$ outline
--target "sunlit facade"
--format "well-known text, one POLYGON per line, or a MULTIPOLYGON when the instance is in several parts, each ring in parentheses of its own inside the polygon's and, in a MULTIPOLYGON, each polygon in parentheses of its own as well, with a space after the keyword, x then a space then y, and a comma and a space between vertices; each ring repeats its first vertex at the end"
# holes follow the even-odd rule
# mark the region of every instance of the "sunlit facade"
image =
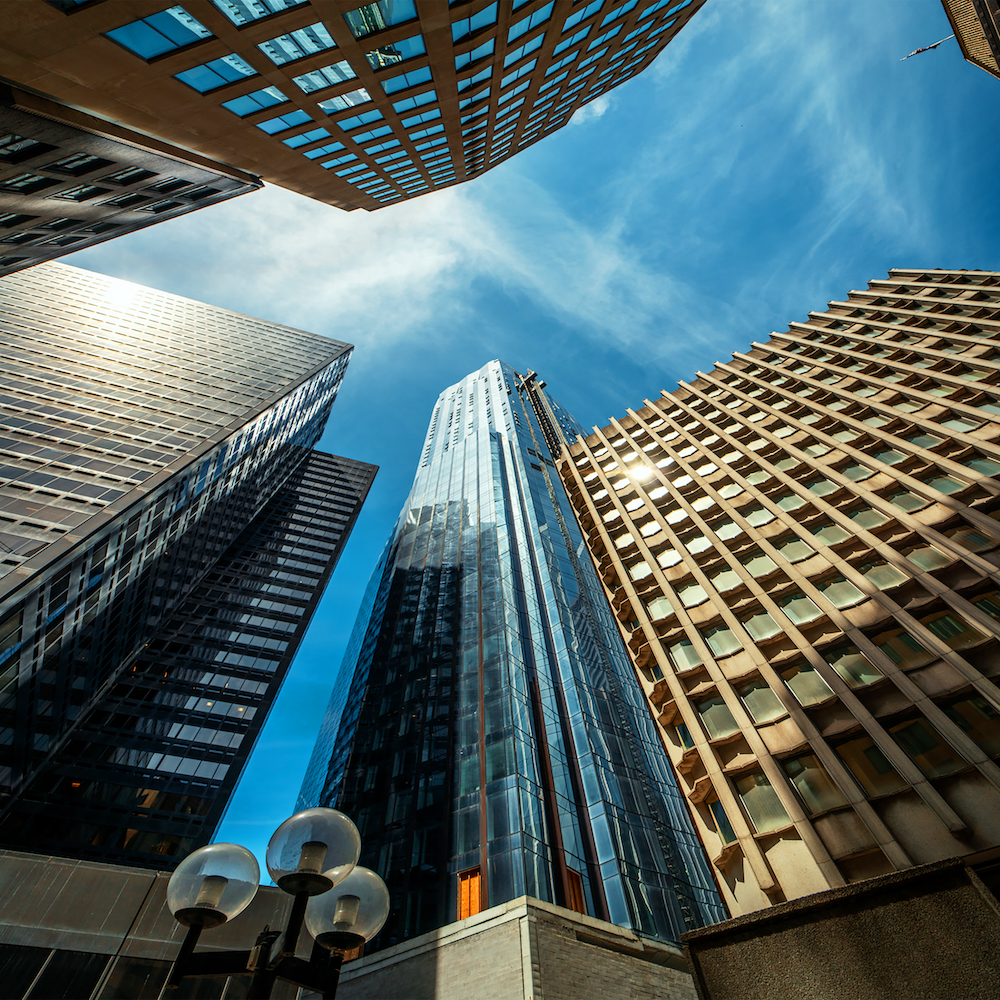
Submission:
POLYGON ((210 837, 366 491, 373 468, 313 453, 350 358, 350 345, 59 264, 43 264, 0 281, 0 328, 5 360, 0 412, 3 485, 0 492, 0 844, 151 866, 170 866, 196 841, 210 837))
POLYGON ((193 0, 167 7, 157 0, 77 2, 73 0, 5 0, 18 15, 0 42, 0 75, 293 190, 344 209, 374 209, 473 178, 568 123, 574 111, 646 69, 706 0, 471 0, 447 4, 442 0, 381 0, 363 5, 344 0, 193 0))
POLYGON ((570 446, 559 467, 636 669, 731 912, 735 914, 897 870, 957 856, 984 863, 1000 855, 1000 689, 1000 348, 1000 273, 980 271, 896 270, 809 318, 635 410, 570 446))
POLYGON ((393 912, 373 947, 385 947, 522 895, 540 898, 667 940, 722 916, 713 883, 591 563, 578 557, 583 545, 545 441, 580 431, 579 425, 543 392, 532 375, 527 379, 495 360, 442 393, 433 411, 414 485, 364 600, 299 802, 335 806, 355 817, 363 837, 362 863, 380 871, 392 892, 393 912))

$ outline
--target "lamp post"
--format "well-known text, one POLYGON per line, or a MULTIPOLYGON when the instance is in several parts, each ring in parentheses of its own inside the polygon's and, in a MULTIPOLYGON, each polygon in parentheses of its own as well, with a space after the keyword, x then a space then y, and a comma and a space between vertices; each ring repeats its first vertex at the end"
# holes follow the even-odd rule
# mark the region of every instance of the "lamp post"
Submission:
POLYGON ((317 808, 295 814, 279 826, 270 840, 266 854, 267 869, 278 887, 294 897, 280 949, 272 957, 272 946, 282 933, 265 927, 249 951, 194 952, 202 930, 216 927, 241 913, 253 899, 259 886, 259 866, 251 852, 237 844, 213 844, 193 852, 174 870, 167 887, 167 903, 176 920, 189 928, 166 986, 175 989, 188 976, 229 976, 252 970, 253 974, 246 1000, 269 999, 274 982, 280 978, 333 999, 345 953, 371 939, 380 930, 388 915, 390 896, 380 876, 357 865, 361 845, 359 833, 349 818, 336 810, 317 808), (319 946, 330 953, 325 961, 315 954, 309 962, 294 957, 303 921, 319 946))

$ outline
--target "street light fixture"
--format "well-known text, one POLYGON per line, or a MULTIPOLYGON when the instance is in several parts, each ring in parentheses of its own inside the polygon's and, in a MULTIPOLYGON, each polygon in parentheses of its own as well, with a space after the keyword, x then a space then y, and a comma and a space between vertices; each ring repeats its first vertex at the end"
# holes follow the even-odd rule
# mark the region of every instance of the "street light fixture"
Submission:
POLYGON ((336 810, 316 808, 297 813, 279 826, 269 842, 265 861, 275 884, 294 898, 280 950, 272 957, 272 945, 282 932, 264 928, 252 949, 245 951, 223 951, 194 954, 201 930, 217 927, 241 913, 253 899, 259 886, 259 866, 251 852, 237 844, 213 844, 193 852, 178 866, 167 885, 167 904, 174 916, 188 931, 166 986, 176 989, 183 978, 193 976, 226 976, 254 972, 246 1000, 267 1000, 277 978, 321 993, 324 998, 334 998, 345 953, 371 939, 382 928, 389 911, 389 893, 378 874, 357 866, 362 842, 356 828, 348 817, 336 810), (303 921, 319 945, 330 953, 327 959, 305 961, 294 957, 303 921))

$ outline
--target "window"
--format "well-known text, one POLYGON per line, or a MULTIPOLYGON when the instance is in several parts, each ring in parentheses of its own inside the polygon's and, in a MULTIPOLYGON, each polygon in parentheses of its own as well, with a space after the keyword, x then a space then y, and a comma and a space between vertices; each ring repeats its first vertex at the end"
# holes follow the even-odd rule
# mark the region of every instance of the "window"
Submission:
POLYGON ((858 588, 840 575, 825 579, 818 583, 818 588, 833 605, 838 608, 846 608, 865 600, 867 596, 858 588))
POLYGON ((900 570, 884 561, 866 563, 858 567, 859 572, 875 586, 881 590, 886 590, 908 582, 911 578, 900 570))
POLYGON ((795 593, 780 600, 779 605, 790 621, 796 624, 803 624, 814 620, 822 615, 821 611, 811 599, 800 593, 795 593))
POLYGON ((107 32, 106 36, 142 58, 148 60, 160 55, 179 49, 211 37, 212 33, 193 17, 181 6, 175 6, 160 12, 107 32))
POLYGON ((276 64, 282 65, 307 56, 331 49, 336 47, 336 42, 322 22, 317 23, 261 43, 257 46, 276 64))
POLYGON ((50 196, 54 198, 73 201, 79 203, 110 192, 110 189, 92 185, 82 185, 70 189, 64 190, 50 196))
MULTIPOLYGON (((371 101, 370 95, 364 87, 357 90, 320 101, 317 106, 322 110, 330 114, 350 108, 371 101)), ((341 128, 345 127, 344 122, 338 122, 341 128)), ((382 118, 381 112, 377 112, 378 118, 382 118)))
POLYGON ((427 67, 421 67, 402 74, 387 78, 381 79, 380 82, 386 94, 390 94, 431 81, 431 70, 427 67))
POLYGON ((764 641, 782 633, 782 629, 766 611, 759 609, 754 613, 741 615, 740 620, 747 632, 757 641, 764 641))
POLYGON ((263 122, 257 123, 256 127, 270 135, 276 134, 287 129, 304 124, 312 120, 307 112, 297 109, 292 112, 263 122))
POLYGON ((982 642, 986 637, 954 613, 945 612, 919 619, 925 626, 952 649, 961 649, 982 642))
POLYGON ((261 19, 282 11, 296 7, 308 1, 306 0, 210 0, 213 4, 235 24, 241 26, 261 19))
POLYGON ((563 33, 573 28, 583 20, 598 11, 602 7, 603 0, 593 0, 587 6, 568 17, 565 21, 562 29, 563 33))
POLYGON ((894 628, 876 635, 872 640, 874 645, 902 669, 911 669, 927 663, 936 658, 935 654, 929 653, 907 630, 900 628, 894 628))
POLYGON ((67 174, 74 177, 82 176, 98 169, 113 165, 113 161, 90 154, 84 153, 76 153, 48 165, 47 170, 67 174))
POLYGON ((845 644, 825 654, 825 658, 832 668, 853 688, 863 687, 880 679, 884 676, 853 644, 845 644))
POLYGON ((741 801, 757 833, 762 834, 774 831, 788 825, 791 821, 769 781, 761 771, 755 771, 735 779, 734 784, 741 801))
POLYGON ((394 103, 393 108, 397 113, 402 114, 437 100, 436 90, 430 90, 418 95, 394 103))
POLYGON ((944 712, 957 725, 986 753, 991 756, 1000 755, 1000 713, 982 697, 978 695, 972 695, 943 707, 944 712))
POLYGON ((690 641, 685 639, 673 643, 665 647, 676 672, 680 673, 701 666, 702 662, 690 641))
POLYGON ((378 0, 343 14, 354 37, 359 39, 383 30, 393 25, 413 20, 417 17, 413 0, 378 0))
POLYGON ((781 675, 797 700, 805 707, 820 703, 831 697, 834 693, 812 665, 804 661, 782 671, 781 675))
POLYGON ((986 551, 1000 544, 1000 540, 968 526, 946 530, 945 534, 953 540, 967 549, 974 552, 986 551))
POLYGON ((694 583, 688 583, 678 587, 677 592, 684 606, 688 608, 696 606, 706 601, 708 597, 706 590, 700 584, 694 583))
POLYGON ((695 706, 700 716, 702 723, 711 739, 723 738, 739 732, 739 727, 729 709, 725 704, 722 698, 717 696, 699 701, 695 706))
POLYGON ((405 60, 425 54, 426 50, 422 36, 419 34, 397 42, 389 43, 370 51, 366 52, 366 58, 369 64, 373 69, 378 70, 398 63, 405 60))
POLYGON ((649 601, 647 605, 647 610, 651 620, 655 620, 665 618, 673 613, 673 608, 668 598, 661 596, 649 601))
POLYGON ((932 778, 953 773, 967 766, 967 762, 948 746, 925 719, 920 718, 898 723, 887 728, 889 733, 905 753, 913 759, 927 777, 932 778))
POLYGON ((996 477, 1000 472, 1000 464, 984 457, 978 456, 963 460, 962 464, 967 468, 988 477, 996 477))
POLYGON ((18 163, 50 151, 56 147, 37 140, 11 133, 0 134, 0 162, 7 163, 18 163))
POLYGON ((270 86, 255 92, 235 98, 220 105, 240 117, 246 117, 262 110, 287 102, 288 98, 276 87, 270 86))
POLYGON ((908 787, 906 782, 894 769, 881 750, 869 736, 865 735, 842 743, 835 748, 838 755, 849 769, 864 791, 870 796, 875 796, 895 792, 908 787))
POLYGON ((702 631, 703 637, 714 655, 718 657, 723 657, 739 651, 743 648, 741 643, 733 631, 725 626, 719 626, 702 631))
POLYGON ((727 569, 711 574, 709 578, 714 588, 721 593, 734 589, 742 585, 742 579, 736 571, 730 569, 727 569))
POLYGON ((886 523, 889 519, 885 514, 873 508, 862 508, 860 509, 848 512, 848 515, 854 523, 860 528, 870 530, 878 527, 886 523))
POLYGON ((774 513, 760 505, 755 505, 742 512, 744 517, 748 523, 755 527, 759 527, 772 521, 775 517, 774 513))
POLYGON ((458 878, 458 919, 463 919, 481 912, 482 907, 481 888, 481 877, 480 868, 476 867, 459 873, 458 878))
POLYGON ((210 62, 176 74, 175 78, 188 85, 200 93, 206 93, 224 86, 231 82, 257 75, 256 71, 240 57, 233 53, 210 62))
POLYGON ((498 6, 495 1, 493 4, 467 18, 452 22, 452 30, 453 42, 457 42, 474 34, 483 28, 497 24, 497 12, 498 6))
POLYGON ((848 805, 848 801, 842 792, 831 779, 814 754, 810 754, 789 760, 782 761, 782 767, 805 806, 807 812, 812 815, 831 809, 848 805))
POLYGON ((641 580, 651 575, 652 570, 648 563, 644 561, 640 561, 627 567, 629 575, 635 581, 641 580))
MULTIPOLYGON (((921 480, 929 487, 942 493, 950 495, 961 491, 967 488, 968 484, 946 475, 940 475, 921 480)), ((925 506, 931 501, 922 500, 921 506, 925 506)))
POLYGON ((305 74, 293 78, 293 82, 305 93, 310 93, 330 87, 347 81, 357 76, 347 61, 341 61, 331 65, 313 70, 305 74))
POLYGON ((706 803, 710 812, 718 833, 723 844, 728 844, 734 842, 737 838, 720 801, 716 798, 713 798, 706 803))
POLYGON ((931 545, 925 544, 919 544, 901 550, 903 555, 921 569, 927 571, 939 569, 950 564, 953 560, 931 545))
POLYGON ((904 490, 890 494, 887 498, 893 505, 904 511, 909 512, 920 509, 927 506, 930 501, 923 497, 908 491, 904 490))
POLYGON ((534 12, 528 17, 521 20, 512 25, 508 32, 508 44, 534 28, 546 22, 551 16, 554 5, 555 4, 551 2, 534 12))
MULTIPOLYGON (((331 134, 325 129, 321 128, 317 128, 282 140, 282 142, 291 148, 296 148, 322 139, 329 138, 331 134)), ((309 152, 303 155, 312 157, 309 152)))
POLYGON ((465 53, 460 54, 455 56, 455 64, 456 72, 476 62, 481 59, 493 54, 495 46, 495 39, 490 39, 481 45, 465 53))
POLYGON ((25 173, 0 180, 0 190, 12 191, 22 194, 31 194, 56 185, 60 181, 39 175, 25 173))
POLYGON ((764 724, 772 721, 786 714, 786 710, 777 695, 763 679, 758 679, 737 687, 737 692, 755 723, 764 724))
POLYGON ((776 548, 783 557, 790 562, 794 563, 810 557, 815 554, 815 550, 807 543, 797 537, 793 536, 781 539, 776 542, 776 548))

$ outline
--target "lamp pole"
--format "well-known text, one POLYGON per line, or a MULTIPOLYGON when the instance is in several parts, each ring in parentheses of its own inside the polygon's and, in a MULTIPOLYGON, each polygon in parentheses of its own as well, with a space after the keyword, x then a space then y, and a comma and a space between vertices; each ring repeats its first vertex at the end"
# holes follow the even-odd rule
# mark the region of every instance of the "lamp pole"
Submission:
POLYGON ((283 823, 273 835, 267 849, 267 868, 278 887, 294 897, 284 932, 265 927, 249 951, 195 952, 202 930, 219 926, 247 908, 259 886, 259 867, 251 852, 237 844, 213 844, 192 853, 177 867, 168 884, 167 903, 176 920, 189 927, 166 987, 175 990, 184 978, 195 976, 228 976, 250 971, 254 973, 247 994, 248 1000, 268 1000, 278 978, 334 999, 345 954, 370 939, 382 928, 389 911, 388 891, 378 875, 356 864, 360 854, 360 836, 349 818, 334 809, 311 809, 298 813, 283 823), (295 956, 303 923, 317 943, 309 962, 295 956), (283 935, 280 950, 272 957, 273 944, 283 935))

